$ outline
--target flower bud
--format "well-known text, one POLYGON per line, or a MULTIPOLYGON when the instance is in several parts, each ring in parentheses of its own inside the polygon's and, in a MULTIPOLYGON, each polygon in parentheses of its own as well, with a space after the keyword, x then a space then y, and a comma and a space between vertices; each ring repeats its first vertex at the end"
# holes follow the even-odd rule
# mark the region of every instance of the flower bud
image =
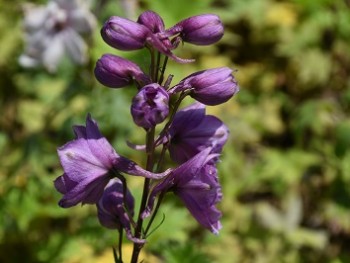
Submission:
POLYGON ((127 189, 125 198, 123 192, 123 186, 120 180, 115 178, 110 181, 106 187, 101 198, 97 204, 98 212, 98 218, 102 226, 111 229, 120 229, 123 227, 130 227, 130 221, 125 210, 126 208, 132 216, 134 212, 134 199, 132 195, 128 189, 127 189))
POLYGON ((169 92, 172 93, 190 89, 192 90, 190 96, 202 103, 206 105, 217 105, 223 103, 227 101, 235 94, 239 91, 238 85, 235 79, 232 74, 232 70, 226 67, 221 67, 197 72, 190 75, 184 79, 169 92))
POLYGON ((152 11, 144 11, 139 17, 137 21, 138 23, 143 25, 150 29, 152 33, 156 33, 163 32, 164 30, 164 23, 161 17, 156 13, 152 11))
POLYGON ((181 21, 173 27, 167 30, 167 35, 172 35, 176 33, 180 33, 180 36, 183 41, 186 42, 198 45, 209 45, 214 43, 220 40, 224 34, 224 30, 223 25, 220 19, 217 15, 209 14, 202 14, 204 15, 193 16, 181 21))
POLYGON ((112 16, 104 25, 101 31, 101 35, 105 42, 116 49, 128 51, 129 50, 133 50, 142 49, 145 45, 147 37, 150 33, 149 29, 143 25, 127 19, 115 16, 112 16))
POLYGON ((149 76, 143 73, 143 72, 138 65, 130 61, 120 57, 113 55, 109 54, 105 54, 97 61, 94 72, 97 79, 100 83, 108 87, 113 88, 120 88, 131 84, 134 79, 141 85, 148 84, 150 81, 149 76))
POLYGON ((147 129, 153 127, 157 124, 163 122, 169 113, 169 96, 166 90, 157 83, 155 83, 144 86, 139 92, 133 99, 131 109, 131 113, 135 123, 139 126, 147 129))
POLYGON ((133 216, 134 212, 134 199, 129 189, 124 190, 122 182, 118 179, 114 178, 109 182, 104 191, 102 196, 97 204, 98 218, 101 225, 107 228, 112 229, 125 230, 127 238, 131 241, 135 243, 144 243, 145 240, 134 237, 131 230, 131 225, 129 216, 133 216))

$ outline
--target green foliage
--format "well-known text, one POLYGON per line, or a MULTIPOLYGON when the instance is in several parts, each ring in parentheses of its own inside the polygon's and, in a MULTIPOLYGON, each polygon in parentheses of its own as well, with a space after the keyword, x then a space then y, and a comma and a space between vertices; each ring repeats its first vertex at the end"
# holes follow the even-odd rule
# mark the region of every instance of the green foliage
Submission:
MULTIPOLYGON (((259 263, 282 262, 349 262, 350 220, 350 16, 348 1, 338 0, 195 0, 191 1, 179 0, 156 1, 142 0, 136 14, 146 9, 151 9, 161 14, 167 27, 189 16, 209 12, 219 14, 225 23, 225 36, 217 45, 210 47, 197 47, 186 44, 179 52, 182 57, 195 57, 198 64, 179 67, 171 61, 167 72, 174 74, 174 83, 195 70, 227 65, 238 70, 235 75, 242 89, 231 101, 217 108, 208 107, 208 112, 219 116, 230 128, 231 136, 224 150, 219 166, 224 198, 220 205, 223 228, 217 237, 203 230, 177 200, 167 196, 154 225, 162 221, 163 212, 166 220, 150 237, 146 249, 163 262, 255 262, 259 263)), ((95 61, 104 53, 121 54, 138 63, 147 71, 148 51, 120 52, 109 47, 102 41, 98 29, 94 34, 90 54, 90 63, 84 67, 76 67, 67 60, 63 61, 56 74, 50 74, 41 69, 28 70, 20 67, 17 60, 23 49, 21 25, 22 15, 21 6, 25 3, 43 3, 47 1, 14 0, 9 5, 7 0, 0 0, 0 161, 0 262, 104 262, 101 255, 107 252, 112 263, 111 246, 115 245, 116 234, 99 226, 94 206, 85 206, 65 210, 56 206, 60 196, 54 189, 52 182, 62 172, 56 152, 57 148, 73 138, 71 125, 82 124, 88 111, 97 119, 103 132, 119 152, 143 164, 142 153, 135 152, 126 146, 125 140, 142 143, 144 136, 142 129, 134 129, 129 112, 129 104, 134 92, 132 87, 115 90, 102 87, 92 74, 95 61)), ((117 1, 105 1, 106 5, 98 12, 99 27, 110 15, 124 15, 117 1)), ((128 184, 139 200, 141 186, 133 179, 128 184)), ((95 1, 94 10, 98 10, 99 1, 95 1)))

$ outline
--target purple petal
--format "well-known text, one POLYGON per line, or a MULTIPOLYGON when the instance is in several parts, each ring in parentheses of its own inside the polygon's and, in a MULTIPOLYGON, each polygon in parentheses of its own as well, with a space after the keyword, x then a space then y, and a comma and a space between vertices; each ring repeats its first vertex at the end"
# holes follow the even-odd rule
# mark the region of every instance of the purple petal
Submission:
POLYGON ((77 185, 77 182, 73 181, 64 173, 63 175, 56 178, 54 182, 54 187, 55 185, 56 190, 63 194, 65 194, 72 189, 77 185))
POLYGON ((184 108, 177 112, 174 118, 170 132, 172 135, 172 133, 183 132, 186 130, 190 130, 194 128, 201 123, 203 119, 205 116, 205 105, 202 104, 197 102, 192 104, 191 105, 184 108))
POLYGON ((212 153, 220 153, 224 144, 226 143, 228 137, 229 131, 225 124, 217 118, 209 115, 205 115, 205 108, 203 104, 196 103, 176 113, 174 120, 169 132, 171 138, 169 148, 170 155, 173 160, 178 163, 183 163, 204 149, 210 147, 212 148, 212 153))
POLYGON ((99 177, 97 178, 86 178, 80 182, 73 188, 63 196, 63 198, 59 201, 59 205, 64 208, 68 208, 69 207, 74 206, 81 202, 83 204, 90 204, 97 203, 100 198, 101 198, 104 188, 110 179, 109 177, 99 177))
POLYGON ((218 182, 216 168, 212 165, 205 165, 198 174, 188 182, 184 184, 178 184, 173 192, 178 195, 183 202, 191 213, 199 223, 211 231, 216 234, 221 227, 219 220, 221 216, 221 213, 215 206, 222 198, 221 186, 218 182))
POLYGON ((144 218, 148 217, 153 209, 155 199, 160 193, 164 193, 170 190, 177 185, 182 185, 193 179, 192 178, 200 171, 200 169, 204 166, 211 149, 206 149, 199 153, 191 159, 181 165, 173 170, 164 180, 154 187, 151 191, 145 211, 143 211, 142 216, 144 218))

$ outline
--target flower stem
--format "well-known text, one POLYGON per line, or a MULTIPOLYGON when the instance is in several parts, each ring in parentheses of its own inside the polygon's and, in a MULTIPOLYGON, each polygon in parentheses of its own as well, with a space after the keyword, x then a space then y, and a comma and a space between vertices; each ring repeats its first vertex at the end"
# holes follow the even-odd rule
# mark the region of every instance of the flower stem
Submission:
POLYGON ((162 193, 158 198, 156 206, 148 224, 144 232, 145 236, 147 236, 147 234, 155 218, 159 208, 164 196, 164 193, 162 193))
POLYGON ((182 92, 180 96, 175 103, 169 117, 168 121, 165 125, 164 127, 160 133, 157 139, 155 144, 157 145, 163 138, 167 133, 172 123, 176 113, 182 101, 187 95, 187 93, 186 92, 182 92))
MULTIPOLYGON (((135 231, 135 237, 137 238, 141 238, 142 234, 142 230, 143 220, 141 215, 142 213, 145 209, 147 202, 149 192, 150 180, 151 179, 145 178, 141 202, 139 212, 138 218, 135 231)), ((147 131, 146 138, 146 143, 147 161, 146 168, 149 172, 153 170, 154 160, 154 142, 155 128, 152 128, 147 131)), ((143 246, 143 244, 134 243, 133 252, 132 256, 131 263, 137 263, 138 257, 141 250, 143 246)))
POLYGON ((123 232, 121 229, 119 232, 119 242, 118 246, 119 256, 119 261, 120 263, 124 262, 122 260, 122 246, 123 236, 123 232))

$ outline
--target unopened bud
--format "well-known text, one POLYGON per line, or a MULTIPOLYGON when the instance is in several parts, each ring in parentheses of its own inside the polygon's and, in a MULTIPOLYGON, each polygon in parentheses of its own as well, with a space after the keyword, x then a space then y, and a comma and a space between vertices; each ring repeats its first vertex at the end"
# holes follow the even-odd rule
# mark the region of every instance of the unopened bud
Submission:
POLYGON ((135 80, 142 85, 150 83, 149 77, 145 74, 143 72, 138 65, 130 61, 120 57, 113 55, 109 54, 105 54, 97 61, 96 66, 94 72, 97 79, 100 83, 108 87, 113 88, 120 88, 126 86, 130 84, 135 80))
POLYGON ((135 123, 139 126, 147 129, 153 127, 157 124, 163 122, 169 113, 169 96, 166 90, 157 83, 155 83, 144 86, 139 92, 133 99, 131 109, 131 113, 135 123))
POLYGON ((115 48, 121 50, 126 50, 124 51, 141 49, 146 45, 146 40, 150 32, 148 28, 140 24, 130 20, 116 16, 112 16, 104 25, 102 29, 101 28, 101 33, 102 37, 106 43, 115 48))
POLYGON ((194 73, 190 75, 184 79, 177 85, 171 90, 171 93, 179 92, 185 90, 191 90, 190 95, 192 97, 198 101, 206 105, 217 105, 223 103, 227 101, 235 94, 239 91, 239 87, 235 79, 232 74, 232 69, 225 67, 220 67, 201 71, 194 73))

